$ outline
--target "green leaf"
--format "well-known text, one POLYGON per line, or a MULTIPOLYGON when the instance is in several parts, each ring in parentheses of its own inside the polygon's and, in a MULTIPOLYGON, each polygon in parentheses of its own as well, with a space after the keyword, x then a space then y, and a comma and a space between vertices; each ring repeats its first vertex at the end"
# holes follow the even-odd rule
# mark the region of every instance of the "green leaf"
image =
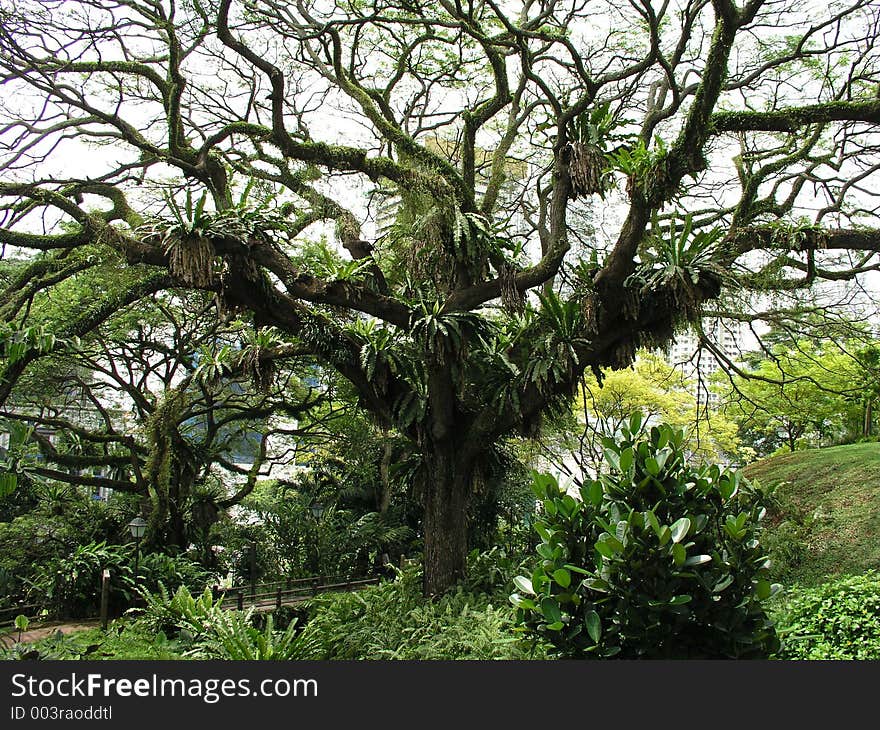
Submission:
POLYGON ((585 623, 588 634, 595 644, 598 644, 601 637, 602 628, 601 625, 601 620, 598 614, 595 610, 589 610, 585 616, 585 623))
POLYGON ((532 599, 526 598, 517 593, 513 593, 509 598, 510 602, 516 607, 525 610, 535 610, 537 606, 532 599))
POLYGON ((592 578, 584 581, 582 584, 592 590, 604 593, 611 591, 611 585, 606 581, 600 578, 592 578))
POLYGON ((711 556, 705 554, 689 556, 685 561, 684 564, 687 567, 701 565, 711 561, 712 560, 711 556))
POLYGON ((621 472, 627 472, 633 464, 634 458, 634 453, 632 447, 627 447, 621 452, 619 461, 621 472))
POLYGON ((691 525, 690 519, 683 517, 676 521, 671 528, 671 538, 674 543, 679 543, 687 534, 691 525))
POLYGON ((615 550, 607 542, 603 541, 597 541, 595 544, 595 549, 602 555, 606 557, 611 558, 615 556, 615 550))
POLYGON ((685 564, 687 555, 684 546, 679 543, 675 543, 672 547, 672 552, 673 560, 676 566, 681 566, 685 564))
POLYGON ((558 584, 564 588, 570 587, 571 581, 571 575, 569 571, 563 568, 555 570, 553 574, 554 579, 558 584))
POLYGON ((613 535, 609 534, 604 534, 606 535, 600 536, 599 541, 608 544, 612 548, 615 553, 624 551, 624 546, 623 542, 613 535))
POLYGON ((0 473, 0 498, 5 498, 12 494, 15 490, 17 486, 17 476, 13 473, 7 472, 5 473, 0 473))
POLYGON ((645 462, 645 469, 650 475, 655 477, 659 475, 660 471, 659 465, 656 459, 650 456, 645 462))
POLYGON ((772 590, 770 582, 764 579, 757 581, 755 588, 755 595, 760 600, 764 600, 770 597, 772 590))
POLYGON ((565 564, 564 568, 570 571, 585 575, 591 575, 591 572, 581 567, 575 565, 569 564, 565 564))
POLYGON ((536 594, 532 584, 532 581, 527 577, 518 575, 513 580, 514 585, 522 592, 528 594, 536 594))
POLYGON ((612 449, 605 449, 604 453, 605 459, 611 469, 616 471, 620 471, 620 462, 618 453, 612 449))
POLYGON ((603 497, 603 488, 601 482, 595 479, 590 486, 589 491, 589 497, 590 501, 594 506, 598 506, 601 504, 603 497))
POLYGON ((641 427, 643 420, 643 416, 641 412, 636 411, 630 416, 629 425, 629 430, 632 435, 634 435, 638 433, 641 427))
POLYGON ((550 597, 545 597, 540 604, 542 613, 546 620, 552 624, 557 623, 562 621, 562 615, 559 605, 556 600, 550 597))
POLYGON ((668 602, 672 605, 682 605, 688 603, 692 601, 692 596, 685 594, 673 596, 673 598, 668 602))

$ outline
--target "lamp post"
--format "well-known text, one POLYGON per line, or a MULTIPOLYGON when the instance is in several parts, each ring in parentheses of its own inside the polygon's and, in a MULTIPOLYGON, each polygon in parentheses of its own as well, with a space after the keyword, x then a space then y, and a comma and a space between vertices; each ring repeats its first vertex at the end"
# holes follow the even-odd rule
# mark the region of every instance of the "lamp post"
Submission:
POLYGON ((147 526, 147 522, 142 517, 138 516, 133 519, 128 525, 130 531, 136 542, 135 555, 135 562, 134 579, 135 587, 137 587, 138 574, 139 570, 139 546, 141 538, 144 536, 147 526))

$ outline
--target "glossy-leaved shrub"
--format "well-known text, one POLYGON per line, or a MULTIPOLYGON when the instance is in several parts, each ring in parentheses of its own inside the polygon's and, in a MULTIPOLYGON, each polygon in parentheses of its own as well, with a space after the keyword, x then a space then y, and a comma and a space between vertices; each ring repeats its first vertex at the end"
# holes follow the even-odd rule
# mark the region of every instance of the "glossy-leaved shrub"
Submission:
POLYGON ((667 425, 653 426, 641 437, 642 417, 635 413, 617 439, 604 439, 605 471, 583 485, 577 494, 567 493, 551 475, 534 473, 534 488, 543 512, 534 525, 542 542, 537 546, 538 561, 530 575, 515 578, 517 592, 511 595, 520 626, 553 646, 558 656, 572 658, 757 658, 769 656, 779 644, 762 602, 777 589, 768 580, 769 563, 759 541, 760 521, 765 512, 763 494, 737 472, 715 465, 692 467, 682 446, 684 433, 667 425))

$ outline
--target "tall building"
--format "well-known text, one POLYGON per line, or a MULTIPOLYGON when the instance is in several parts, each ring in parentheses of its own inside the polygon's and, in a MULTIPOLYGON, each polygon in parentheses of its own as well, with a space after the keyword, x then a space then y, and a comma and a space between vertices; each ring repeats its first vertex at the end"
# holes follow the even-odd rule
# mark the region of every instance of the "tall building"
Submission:
POLYGON ((715 406, 718 402, 718 395, 712 391, 710 387, 712 376, 726 365, 724 359, 734 362, 740 360, 743 349, 743 332, 741 323, 717 318, 704 318, 701 324, 702 334, 722 356, 721 361, 710 348, 703 345, 699 335, 692 327, 676 335, 666 354, 669 363, 680 370, 688 380, 692 381, 691 390, 699 405, 715 406))

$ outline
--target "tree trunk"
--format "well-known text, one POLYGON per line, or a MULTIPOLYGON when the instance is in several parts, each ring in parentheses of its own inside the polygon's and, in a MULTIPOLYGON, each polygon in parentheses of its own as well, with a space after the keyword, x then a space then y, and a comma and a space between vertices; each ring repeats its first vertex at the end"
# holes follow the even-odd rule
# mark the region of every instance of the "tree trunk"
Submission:
POLYGON ((863 437, 870 437, 872 434, 873 419, 872 404, 872 398, 868 398, 865 403, 864 415, 863 432, 863 437))
POLYGON ((465 574, 467 551, 467 522, 471 470, 457 464, 451 449, 437 449, 428 461, 428 481, 425 492, 425 506, 423 523, 424 535, 424 592, 427 597, 444 593, 457 583, 465 574))

